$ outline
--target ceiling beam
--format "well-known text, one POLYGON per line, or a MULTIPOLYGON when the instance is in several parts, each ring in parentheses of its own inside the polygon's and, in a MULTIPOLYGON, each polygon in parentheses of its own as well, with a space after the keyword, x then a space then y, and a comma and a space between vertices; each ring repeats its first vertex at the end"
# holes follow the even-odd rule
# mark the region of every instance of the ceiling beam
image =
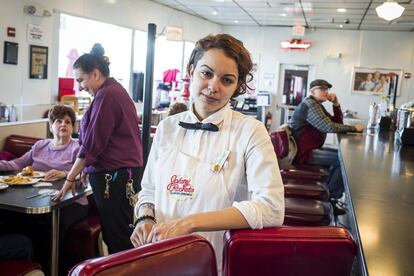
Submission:
POLYGON ((302 13, 305 23, 305 27, 308 28, 309 26, 309 24, 308 24, 306 16, 303 8, 302 1, 303 0, 299 0, 299 1, 301 8, 302 13))
POLYGON ((246 10, 235 0, 232 0, 232 2, 236 5, 250 17, 257 25, 261 27, 262 25, 246 10))
POLYGON ((357 28, 357 30, 360 30, 362 24, 364 20, 366 15, 368 12, 373 2, 373 0, 371 0, 366 9, 357 28))

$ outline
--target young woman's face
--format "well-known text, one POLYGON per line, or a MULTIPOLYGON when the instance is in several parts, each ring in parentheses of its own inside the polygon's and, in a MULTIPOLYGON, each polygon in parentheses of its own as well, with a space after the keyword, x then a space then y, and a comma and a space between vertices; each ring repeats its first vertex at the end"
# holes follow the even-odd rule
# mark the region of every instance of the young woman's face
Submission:
POLYGON ((193 96, 195 110, 200 119, 203 119, 214 113, 226 105, 236 90, 238 85, 238 77, 239 77, 237 64, 234 60, 226 56, 222 49, 210 49, 204 53, 203 57, 198 61, 196 67, 190 69, 191 83, 191 88, 193 96))
POLYGON ((97 90, 96 83, 95 70, 88 74, 84 72, 83 71, 82 69, 78 68, 74 70, 74 72, 76 81, 79 83, 79 91, 85 90, 90 93, 94 95, 97 90))
POLYGON ((66 115, 61 119, 56 119, 50 127, 50 130, 55 138, 64 138, 69 137, 71 136, 73 131, 73 127, 71 118, 67 115, 66 115))

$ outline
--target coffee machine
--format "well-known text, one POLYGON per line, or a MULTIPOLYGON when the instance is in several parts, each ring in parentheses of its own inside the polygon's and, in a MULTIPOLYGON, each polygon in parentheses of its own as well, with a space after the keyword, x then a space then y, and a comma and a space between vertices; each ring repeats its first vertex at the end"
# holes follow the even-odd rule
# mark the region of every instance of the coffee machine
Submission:
POLYGON ((410 103, 404 105, 397 110, 396 132, 397 140, 400 144, 409 145, 414 145, 414 103, 410 103))

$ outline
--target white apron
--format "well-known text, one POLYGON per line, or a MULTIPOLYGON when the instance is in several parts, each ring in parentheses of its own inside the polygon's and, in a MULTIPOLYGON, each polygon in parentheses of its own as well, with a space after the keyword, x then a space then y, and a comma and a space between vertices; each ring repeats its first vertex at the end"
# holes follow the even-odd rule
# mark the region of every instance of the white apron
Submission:
MULTIPOLYGON (((214 172, 213 167, 224 153, 229 150, 230 130, 232 114, 223 121, 222 126, 217 134, 222 135, 225 142, 221 148, 211 144, 211 151, 216 151, 213 155, 215 160, 200 160, 196 157, 190 156, 182 151, 183 142, 186 131, 195 131, 191 130, 181 129, 174 146, 167 149, 160 153, 155 169, 157 173, 155 179, 156 183, 155 198, 155 215, 158 222, 165 222, 193 214, 204 212, 220 210, 232 206, 233 200, 230 199, 229 192, 230 183, 226 183, 223 172, 226 168, 227 160, 223 165, 220 171, 214 172)), ((224 231, 196 233, 201 235, 211 242, 215 250, 217 262, 218 270, 221 271, 223 244, 223 237, 224 231)), ((197 131, 206 131, 204 130, 194 130, 197 131)))

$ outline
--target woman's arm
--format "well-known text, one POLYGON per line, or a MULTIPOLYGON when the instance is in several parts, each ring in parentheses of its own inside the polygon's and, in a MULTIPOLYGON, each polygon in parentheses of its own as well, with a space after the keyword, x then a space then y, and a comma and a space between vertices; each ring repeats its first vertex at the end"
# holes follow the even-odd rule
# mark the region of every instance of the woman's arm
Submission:
POLYGON ((5 160, 0 161, 0 171, 19 171, 23 169, 23 168, 27 166, 32 165, 33 161, 32 157, 32 153, 33 149, 28 152, 27 152, 22 156, 18 158, 8 161, 3 161, 5 160))
POLYGON ((249 228, 249 225, 240 211, 233 207, 231 207, 216 211, 200 213, 188 216, 165 223, 161 223, 154 226, 146 242, 154 242, 177 236, 188 234, 195 232, 217 231, 221 230, 249 228))
POLYGON ((163 122, 161 122, 157 130, 149 155, 147 164, 141 183, 142 190, 138 193, 138 201, 135 207, 135 214, 138 221, 130 238, 132 244, 136 247, 144 245, 152 241, 148 238, 155 223, 155 207, 154 203, 155 193, 155 174, 157 173, 155 170, 155 166, 158 156, 157 152, 160 146, 160 133, 164 132, 163 122))
POLYGON ((47 140, 39 140, 34 144, 30 150, 20 157, 12 160, 10 161, 0 161, 0 171, 19 171, 23 169, 23 168, 27 166, 31 166, 33 163, 33 155, 35 155, 39 154, 39 148, 43 148, 42 147, 46 142, 47 144, 47 140))
POLYGON ((75 195, 75 180, 78 175, 82 172, 85 166, 85 160, 81 158, 77 158, 75 162, 67 176, 66 179, 65 183, 62 188, 57 195, 53 197, 53 201, 58 201, 64 198, 64 197, 69 190, 72 190, 72 194, 75 195))
POLYGON ((117 122, 120 120, 116 116, 121 108, 115 98, 112 97, 108 91, 102 91, 95 97, 91 112, 88 126, 83 130, 82 139, 82 143, 77 157, 84 159, 87 166, 95 163, 98 159, 98 158, 107 147, 111 137, 112 132, 116 131, 117 122))

